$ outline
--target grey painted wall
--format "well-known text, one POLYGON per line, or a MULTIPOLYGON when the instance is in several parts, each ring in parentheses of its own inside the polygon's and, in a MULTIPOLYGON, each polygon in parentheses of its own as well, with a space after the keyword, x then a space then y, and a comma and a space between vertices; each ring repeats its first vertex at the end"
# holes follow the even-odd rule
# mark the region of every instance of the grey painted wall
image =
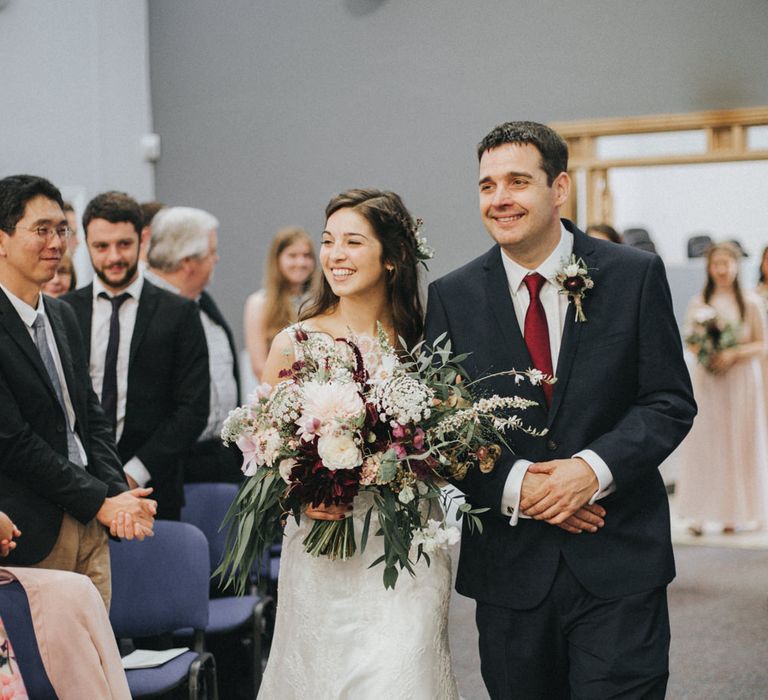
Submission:
POLYGON ((210 210, 221 219, 221 261, 212 289, 234 326, 239 329, 243 299, 260 283, 264 251, 271 236, 281 226, 296 222, 319 234, 323 208, 332 194, 351 186, 374 186, 398 190, 415 215, 425 218, 427 235, 439 254, 431 266, 432 275, 445 273, 489 246, 477 215, 475 143, 497 122, 521 118, 548 121, 768 105, 768 2, 761 0, 661 0, 631 1, 477 0, 248 0, 149 0, 151 79, 155 128, 164 141, 156 176, 158 197, 171 203, 193 204, 210 210))

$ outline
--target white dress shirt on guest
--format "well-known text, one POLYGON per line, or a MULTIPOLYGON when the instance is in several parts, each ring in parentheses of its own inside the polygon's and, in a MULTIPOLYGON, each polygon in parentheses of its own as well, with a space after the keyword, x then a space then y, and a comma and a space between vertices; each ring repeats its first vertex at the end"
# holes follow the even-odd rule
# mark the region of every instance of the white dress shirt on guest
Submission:
MULTIPOLYGON (((210 383, 210 401, 208 421, 206 427, 198 438, 198 442, 219 439, 222 426, 230 411, 237 407, 237 386, 234 376, 234 359, 227 335, 223 328, 219 325, 201 309, 200 314, 208 348, 210 383)), ((146 276, 156 286, 179 295, 181 291, 169 282, 152 271, 147 269, 146 276)))
POLYGON ((42 295, 38 296, 37 308, 32 307, 9 291, 4 285, 0 284, 1 288, 20 317, 34 343, 34 334, 33 325, 39 313, 44 317, 47 342, 51 353, 62 390, 68 423, 73 432, 83 465, 87 465, 88 461, 84 447, 75 429, 76 417, 73 406, 56 341, 50 321, 45 312, 45 307, 42 301, 42 295))
MULTIPOLYGON (((117 359, 117 393, 115 442, 119 442, 123 432, 125 423, 130 349, 139 303, 144 281, 140 273, 136 280, 118 294, 128 293, 130 297, 119 307, 120 338, 117 359)), ((105 287, 99 278, 95 277, 93 283, 93 298, 91 330, 90 374, 94 389, 101 400, 107 347, 108 343, 112 305, 109 300, 99 297, 99 293, 105 293, 110 297, 116 296, 105 287)), ((134 455, 123 467, 125 473, 132 477, 139 486, 146 486, 152 476, 140 459, 134 455)))
MULTIPOLYGON (((529 293, 523 280, 525 276, 538 272, 547 280, 542 286, 539 296, 547 318, 552 365, 556 373, 565 320, 569 305, 568 296, 560 293, 556 285, 552 282, 565 261, 569 260, 573 249, 573 235, 561 225, 560 241, 551 255, 534 270, 530 270, 520 265, 507 256, 501 248, 501 255, 518 324, 523 335, 525 319, 530 301, 529 293)), ((510 516, 510 525, 516 525, 519 517, 528 517, 519 513, 519 507, 523 479, 532 462, 524 459, 517 459, 514 464, 507 478, 501 502, 502 514, 510 516)), ((595 473, 598 480, 598 490, 590 500, 590 504, 612 493, 615 489, 612 473, 603 459, 592 450, 583 450, 572 456, 582 458, 595 473)))

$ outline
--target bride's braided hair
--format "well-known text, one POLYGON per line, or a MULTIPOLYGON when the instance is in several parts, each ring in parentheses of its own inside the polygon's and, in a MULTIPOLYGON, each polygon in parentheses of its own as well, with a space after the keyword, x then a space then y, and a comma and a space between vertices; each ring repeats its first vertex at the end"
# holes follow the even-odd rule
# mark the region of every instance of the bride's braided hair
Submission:
MULTIPOLYGON (((350 189, 332 198, 325 210, 326 220, 337 211, 347 208, 354 210, 366 219, 373 229, 382 245, 382 264, 387 263, 394 267, 387 277, 387 293, 391 305, 395 332, 405 340, 409 348, 419 341, 423 332, 423 307, 420 294, 418 271, 418 264, 422 256, 419 251, 418 226, 399 196, 393 192, 370 189, 350 189)), ((319 284, 313 299, 306 309, 302 309, 300 321, 332 310, 339 301, 324 276, 319 276, 319 284)))

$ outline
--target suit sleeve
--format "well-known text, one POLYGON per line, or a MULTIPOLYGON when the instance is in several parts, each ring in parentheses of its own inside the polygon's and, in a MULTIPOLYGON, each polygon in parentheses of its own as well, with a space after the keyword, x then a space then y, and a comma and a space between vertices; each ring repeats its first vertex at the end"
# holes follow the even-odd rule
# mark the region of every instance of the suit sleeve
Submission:
POLYGON ((70 462, 42 439, 22 417, 23 413, 10 389, 4 374, 0 371, 0 469, 10 478, 25 486, 45 499, 56 504, 84 524, 91 520, 102 506, 108 490, 107 484, 77 465, 70 462))
POLYGON ((194 443, 206 425, 209 413, 210 385, 208 349, 197 305, 190 303, 184 305, 174 342, 173 385, 172 410, 164 421, 160 423, 147 441, 136 451, 136 455, 153 476, 175 463, 180 453, 194 443))
POLYGON ((627 492, 638 480, 647 479, 649 471, 655 471, 658 467, 683 439, 690 429, 696 410, 689 374, 683 358, 680 335, 674 316, 670 291, 661 259, 654 256, 648 267, 638 305, 638 344, 637 389, 634 402, 610 431, 600 436, 584 448, 594 450, 608 465, 613 475, 617 493, 627 492))
MULTIPOLYGON (((491 473, 485 474, 475 469, 470 469, 464 479, 460 481, 452 481, 453 485, 470 497, 474 505, 489 507, 494 514, 501 514, 503 495, 508 476, 517 458, 505 448, 491 473)), ((446 340, 452 341, 451 330, 448 316, 436 283, 432 283, 428 290, 427 309, 425 321, 425 345, 431 349, 439 336, 445 333, 447 337, 441 342, 442 346, 446 340)))

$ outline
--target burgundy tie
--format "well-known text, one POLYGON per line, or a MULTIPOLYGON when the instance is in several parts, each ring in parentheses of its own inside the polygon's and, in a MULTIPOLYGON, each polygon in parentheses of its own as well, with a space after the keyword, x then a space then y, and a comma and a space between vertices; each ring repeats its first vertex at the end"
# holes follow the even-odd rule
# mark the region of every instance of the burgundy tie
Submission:
MULTIPOLYGON (((539 297, 540 291, 547 280, 537 272, 523 277, 530 296, 530 302, 526 313, 524 325, 524 339, 535 368, 548 375, 553 376, 553 371, 547 320, 544 308, 539 297)), ((542 384, 547 405, 551 404, 553 384, 542 384)))

